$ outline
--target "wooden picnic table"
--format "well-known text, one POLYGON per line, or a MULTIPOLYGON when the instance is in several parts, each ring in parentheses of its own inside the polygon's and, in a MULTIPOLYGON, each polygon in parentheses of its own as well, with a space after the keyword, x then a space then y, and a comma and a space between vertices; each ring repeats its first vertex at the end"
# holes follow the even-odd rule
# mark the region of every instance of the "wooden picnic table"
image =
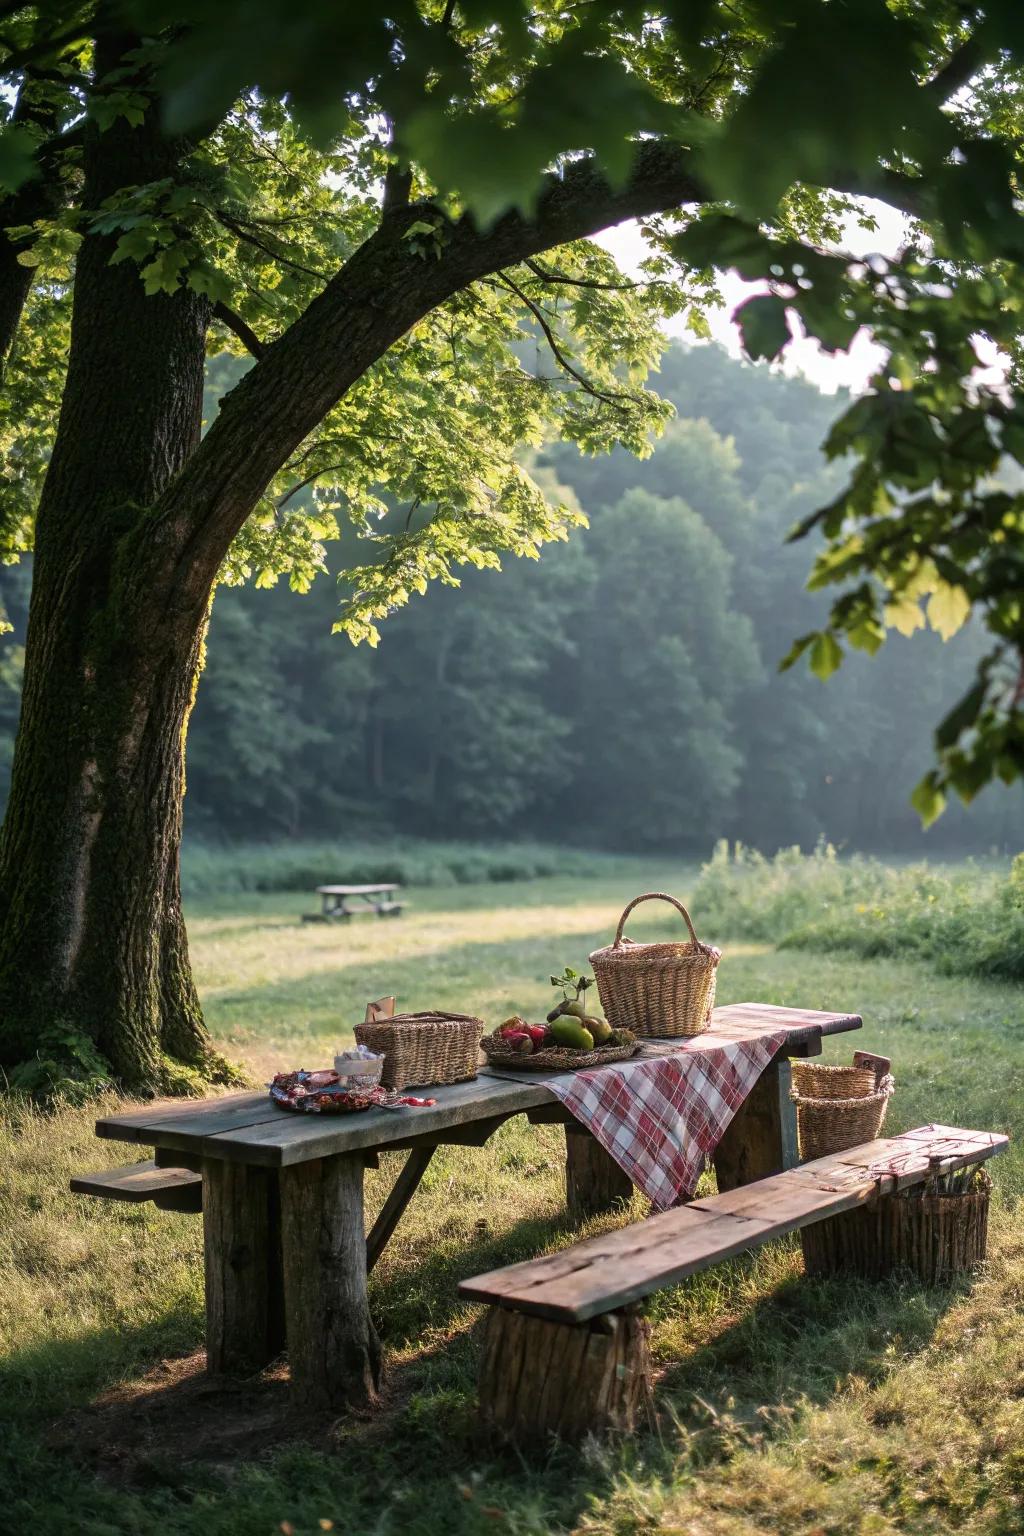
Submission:
POLYGON ((401 886, 386 882, 384 885, 319 885, 315 888, 322 906, 319 912, 302 912, 302 923, 328 923, 345 922, 352 917, 371 915, 375 917, 398 917, 402 910, 402 903, 395 900, 395 891, 401 891, 401 886))
MULTIPOLYGON (((202 1172, 208 1369, 212 1372, 251 1372, 264 1366, 288 1345, 293 1393, 300 1403, 335 1407, 376 1397, 381 1350, 369 1312, 366 1276, 388 1241, 438 1145, 482 1145, 505 1120, 524 1112, 533 1123, 561 1123, 567 1128, 567 1193, 571 1208, 583 1212, 632 1189, 621 1170, 561 1105, 540 1075, 514 1078, 484 1070, 474 1081, 428 1090, 437 1103, 430 1107, 330 1115, 288 1114, 262 1093, 233 1094, 202 1101, 163 1101, 97 1121, 97 1136, 152 1146, 157 1164, 202 1172), (378 1152, 405 1149, 410 1154, 372 1230, 365 1234, 363 1204, 364 1168, 376 1165, 378 1152)), ((789 1095, 789 1057, 819 1054, 822 1036, 860 1028, 861 1017, 747 1003, 715 1009, 709 1038, 744 1039, 768 1027, 786 1029, 787 1039, 728 1127, 713 1157, 720 1188, 728 1189, 778 1172, 796 1162, 795 1123, 789 1095)))
POLYGON ((362 914, 372 914, 378 916, 398 916, 402 910, 402 903, 394 899, 394 894, 402 889, 396 882, 357 885, 341 884, 327 884, 316 887, 316 891, 321 897, 321 912, 317 914, 303 914, 303 922, 344 920, 362 914))

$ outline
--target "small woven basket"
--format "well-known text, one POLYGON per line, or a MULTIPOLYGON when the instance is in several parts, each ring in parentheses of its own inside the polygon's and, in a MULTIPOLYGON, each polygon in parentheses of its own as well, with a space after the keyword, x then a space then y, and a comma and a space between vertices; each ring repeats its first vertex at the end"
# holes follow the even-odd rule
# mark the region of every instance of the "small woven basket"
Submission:
MULTIPOLYGON (((828 1096, 816 1097, 804 1096, 794 1088, 791 1095, 796 1105, 799 1156, 802 1161, 808 1161, 875 1140, 880 1134, 894 1086, 894 1079, 888 1074, 876 1083, 874 1072, 868 1072, 871 1091, 850 1097, 828 1096)), ((831 1070, 854 1072, 852 1068, 831 1070)), ((833 1086, 837 1088, 841 1085, 836 1081, 833 1086)))
POLYGON ((448 1012, 429 1011, 370 1018, 355 1028, 356 1041, 385 1058, 381 1082, 387 1087, 400 1090, 410 1086, 435 1086, 470 1080, 477 1076, 479 1045, 485 1029, 482 1019, 448 1012))
POLYGON ((866 1096, 874 1092, 877 1086, 875 1069, 871 1067, 828 1065, 806 1061, 791 1060, 792 1085, 794 1094, 809 1099, 848 1099, 866 1096))
POLYGON ((590 954, 604 1013, 616 1029, 629 1029, 642 1038, 695 1037, 707 1028, 714 999, 716 971, 722 952, 699 941, 685 906, 669 894, 654 891, 634 898, 621 914, 613 944, 590 954), (637 943, 622 936, 628 916, 639 903, 653 899, 668 901, 682 915, 690 936, 689 942, 637 943))

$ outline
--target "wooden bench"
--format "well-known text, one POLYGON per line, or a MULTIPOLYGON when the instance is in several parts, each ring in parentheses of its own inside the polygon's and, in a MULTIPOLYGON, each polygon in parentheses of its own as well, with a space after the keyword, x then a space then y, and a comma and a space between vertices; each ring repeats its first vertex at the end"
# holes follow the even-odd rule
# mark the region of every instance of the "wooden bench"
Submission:
POLYGON ((125 1166, 72 1177, 69 1184, 72 1192, 100 1198, 137 1203, 153 1202, 159 1209, 195 1213, 202 1212, 202 1177, 200 1173, 178 1167, 162 1167, 150 1160, 125 1166))
POLYGON ((480 1403, 485 1421, 525 1445, 542 1443, 550 1431, 569 1441, 608 1427, 630 1429, 651 1400, 651 1373, 646 1324, 633 1309, 643 1298, 730 1257, 937 1175, 983 1161, 1006 1148, 1005 1135, 928 1125, 900 1136, 868 1143, 706 1199, 693 1202, 545 1256, 462 1281, 458 1290, 464 1298, 489 1304, 480 1372, 480 1403))
POLYGON ((316 888, 322 903, 321 912, 302 914, 302 921, 306 923, 344 921, 359 915, 399 916, 405 904, 393 897, 402 888, 394 883, 365 885, 321 885, 316 888))

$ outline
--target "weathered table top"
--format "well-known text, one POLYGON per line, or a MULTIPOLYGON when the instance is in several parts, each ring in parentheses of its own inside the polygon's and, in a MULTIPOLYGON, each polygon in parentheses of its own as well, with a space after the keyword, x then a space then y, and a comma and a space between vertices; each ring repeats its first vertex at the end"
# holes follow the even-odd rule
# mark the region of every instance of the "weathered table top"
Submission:
MULTIPOLYGON (((163 1101, 96 1121, 96 1134, 102 1138, 134 1142, 205 1158, 281 1167, 339 1154, 380 1149, 494 1117, 506 1117, 557 1101, 540 1074, 513 1079, 510 1074, 499 1076, 484 1071, 474 1081, 426 1090, 437 1102, 431 1107, 399 1110, 376 1109, 349 1115, 303 1115, 282 1111, 265 1092, 235 1094, 197 1101, 163 1101)), ((814 1047, 821 1037, 862 1027, 859 1016, 746 1003, 716 1008, 706 1040, 747 1038, 768 1030, 786 1029, 788 1038, 783 1052, 814 1047)))
POLYGON ((330 884, 316 886, 317 894, 347 896, 389 893, 401 889, 400 885, 393 883, 378 883, 380 884, 356 885, 330 884))

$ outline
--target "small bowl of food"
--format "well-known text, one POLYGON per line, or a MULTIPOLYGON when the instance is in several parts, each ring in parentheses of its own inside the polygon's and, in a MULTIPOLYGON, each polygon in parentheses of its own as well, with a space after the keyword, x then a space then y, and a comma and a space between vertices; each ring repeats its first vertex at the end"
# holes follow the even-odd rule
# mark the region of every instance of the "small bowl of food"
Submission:
POLYGON ((380 1083, 385 1061, 384 1055, 371 1052, 366 1046, 358 1045, 336 1055, 334 1059, 334 1066, 340 1088, 354 1091, 365 1090, 376 1086, 380 1083))

